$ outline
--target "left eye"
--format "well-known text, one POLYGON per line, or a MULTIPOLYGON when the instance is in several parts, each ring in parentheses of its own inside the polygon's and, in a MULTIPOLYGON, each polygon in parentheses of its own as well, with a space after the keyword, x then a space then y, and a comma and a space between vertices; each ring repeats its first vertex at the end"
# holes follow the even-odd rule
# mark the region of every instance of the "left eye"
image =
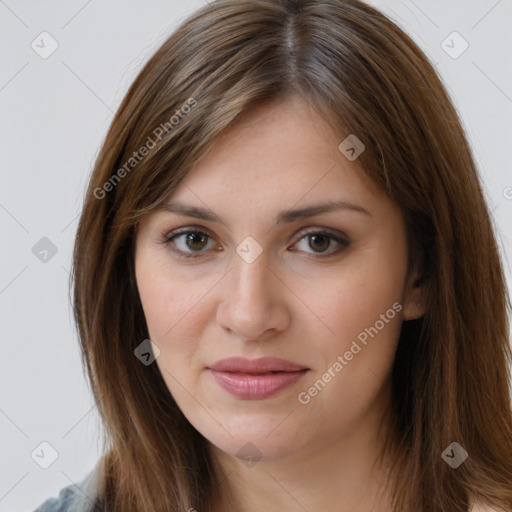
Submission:
MULTIPOLYGON (((185 258, 196 257, 205 252, 203 249, 211 249, 215 247, 220 251, 222 248, 215 244, 213 238, 208 234, 202 231, 189 229, 184 231, 171 233, 163 240, 165 244, 169 246, 172 251, 185 258)), ((305 243, 307 247, 313 249, 314 257, 330 256, 337 253, 350 244, 347 240, 331 233, 319 231, 320 232, 310 232, 304 235, 293 247, 300 246, 301 243, 305 243), (327 252, 333 242, 339 246, 336 250, 327 252)), ((303 252, 309 252, 303 248, 303 252)), ((295 251, 298 249, 291 249, 295 251)))
POLYGON ((345 247, 349 246, 349 242, 333 234, 325 232, 310 232, 301 238, 296 245, 299 246, 304 240, 307 247, 312 248, 314 253, 321 255, 327 252, 327 249, 331 246, 333 242, 341 246, 336 250, 328 252, 327 255, 332 255, 337 253, 345 247))

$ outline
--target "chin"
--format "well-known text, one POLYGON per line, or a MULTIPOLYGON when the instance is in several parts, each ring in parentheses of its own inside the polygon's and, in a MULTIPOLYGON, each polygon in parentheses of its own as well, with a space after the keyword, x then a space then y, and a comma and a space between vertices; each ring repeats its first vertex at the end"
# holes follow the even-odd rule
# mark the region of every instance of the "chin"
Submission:
POLYGON ((305 443, 304 432, 290 431, 289 427, 283 428, 288 419, 281 423, 286 414, 277 420, 275 414, 266 419, 261 418, 258 422, 254 416, 234 419, 228 421, 219 419, 224 428, 220 427, 214 432, 203 431, 202 435, 221 451, 233 457, 248 461, 280 459, 289 456, 305 443))

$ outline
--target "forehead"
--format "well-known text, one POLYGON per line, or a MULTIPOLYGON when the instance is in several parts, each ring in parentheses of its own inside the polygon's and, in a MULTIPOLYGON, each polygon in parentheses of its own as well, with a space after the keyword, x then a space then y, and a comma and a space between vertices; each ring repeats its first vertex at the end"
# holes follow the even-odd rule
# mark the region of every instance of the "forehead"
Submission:
POLYGON ((383 197, 376 191, 356 160, 351 162, 337 149, 346 134, 337 134, 308 103, 296 96, 285 100, 258 107, 230 126, 216 142, 212 150, 199 162, 171 197, 177 200, 233 208, 241 209, 247 212, 287 207, 300 203, 309 204, 327 200, 378 201, 383 197))

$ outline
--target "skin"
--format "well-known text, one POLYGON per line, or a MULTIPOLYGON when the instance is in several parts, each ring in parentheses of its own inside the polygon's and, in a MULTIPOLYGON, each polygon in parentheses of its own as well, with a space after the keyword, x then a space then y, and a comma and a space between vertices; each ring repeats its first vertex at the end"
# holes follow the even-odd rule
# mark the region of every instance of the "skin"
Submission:
POLYGON ((135 261, 136 279, 152 342, 161 350, 156 362, 173 397, 191 424, 209 441, 213 461, 227 474, 223 500, 217 509, 247 512, 322 510, 355 512, 391 510, 383 481, 387 470, 373 468, 389 412, 389 377, 402 321, 422 316, 422 288, 413 286, 418 276, 414 270, 407 276, 407 242, 403 216, 396 205, 374 187, 356 161, 350 162, 337 148, 347 134, 334 133, 318 114, 302 99, 292 96, 283 101, 260 107, 232 125, 174 193, 172 200, 186 205, 208 208, 220 216, 224 223, 196 218, 163 210, 149 215, 137 228, 135 261), (274 356, 292 361, 311 369, 299 382, 269 398, 254 401, 234 397, 219 386, 206 367, 229 356, 259 357, 274 356), (348 350, 358 334, 371 326, 396 303, 402 307, 329 383, 306 404, 299 403, 298 394, 307 390, 348 350), (276 225, 278 212, 331 201, 344 200, 365 208, 369 214, 345 209, 276 225), (181 227, 195 227, 211 236, 187 245, 185 235, 165 246, 164 236, 181 227), (235 249, 250 235, 264 251, 251 264, 241 258, 235 249), (236 454, 249 442, 257 448, 260 459, 252 465, 236 454), (348 247, 328 238, 315 242, 305 235, 325 230, 350 242, 348 247), (198 255, 197 259, 180 258, 170 247, 198 255))

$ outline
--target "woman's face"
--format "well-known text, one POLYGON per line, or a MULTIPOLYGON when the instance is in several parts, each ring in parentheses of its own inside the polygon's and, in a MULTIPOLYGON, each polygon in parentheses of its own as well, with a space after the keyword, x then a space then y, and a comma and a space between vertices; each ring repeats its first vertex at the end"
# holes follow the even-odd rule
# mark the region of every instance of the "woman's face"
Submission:
POLYGON ((220 451, 242 458, 281 458, 331 445, 377 424, 387 405, 389 376, 402 321, 419 316, 419 289, 411 287, 415 277, 406 278, 407 251, 404 221, 398 208, 388 199, 371 188, 356 159, 350 162, 338 147, 348 134, 335 134, 315 111, 297 97, 260 108, 233 125, 172 195, 173 208, 152 213, 138 228, 136 244, 136 279, 152 342, 160 349, 156 362, 172 396, 190 423, 220 451), (277 362, 273 367, 255 360, 269 357, 282 359, 297 366, 277 362), (222 360, 235 357, 250 361, 228 361, 227 366, 215 366, 222 360), (327 203, 339 205, 327 210, 327 203))

